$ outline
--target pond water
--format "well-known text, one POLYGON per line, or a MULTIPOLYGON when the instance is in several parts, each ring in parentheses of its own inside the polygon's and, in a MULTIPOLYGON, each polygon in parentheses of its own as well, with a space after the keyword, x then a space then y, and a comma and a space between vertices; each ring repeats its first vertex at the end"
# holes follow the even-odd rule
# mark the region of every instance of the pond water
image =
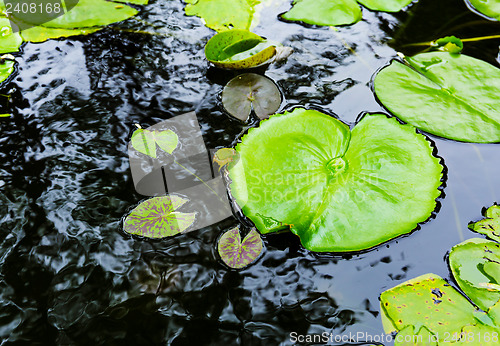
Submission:
MULTIPOLYGON (((12 100, 3 107, 15 116, 0 121, 0 339, 7 344, 27 343, 62 344, 119 344, 122 340, 132 344, 227 344, 264 345, 291 344, 290 333, 347 335, 361 332, 360 343, 383 332, 378 305, 380 292, 428 271, 450 279, 445 253, 455 244, 477 235, 466 229, 469 221, 481 219, 481 209, 499 201, 500 146, 459 143, 430 136, 447 168, 446 186, 435 218, 422 225, 419 230, 360 254, 341 256, 315 254, 302 248, 297 238, 289 233, 265 237, 265 253, 255 265, 238 272, 227 270, 217 259, 214 244, 221 232, 239 223, 232 217, 213 226, 161 241, 137 240, 121 232, 121 219, 144 198, 134 191, 127 154, 127 145, 136 122, 148 126, 186 112, 196 111, 208 149, 233 145, 251 124, 239 123, 221 111, 219 93, 230 76, 208 68, 203 52, 204 43, 214 34, 195 17, 184 17, 182 1, 152 0, 137 17, 142 21, 131 19, 92 35, 25 45, 17 59, 19 63, 16 77, 2 89, 12 100), (133 33, 138 30, 157 33, 153 35, 133 33)), ((254 32, 292 47, 295 52, 287 61, 271 66, 265 74, 277 82, 284 95, 284 110, 298 104, 323 109, 352 125, 362 111, 383 111, 370 89, 371 76, 399 52, 414 53, 406 45, 452 34, 464 38, 500 33, 500 25, 472 13, 461 0, 422 0, 397 15, 363 10, 364 21, 337 30, 307 27, 277 20, 276 15, 289 9, 289 3, 278 2, 266 10, 254 32)), ((464 53, 498 65, 499 39, 466 44, 464 53)))

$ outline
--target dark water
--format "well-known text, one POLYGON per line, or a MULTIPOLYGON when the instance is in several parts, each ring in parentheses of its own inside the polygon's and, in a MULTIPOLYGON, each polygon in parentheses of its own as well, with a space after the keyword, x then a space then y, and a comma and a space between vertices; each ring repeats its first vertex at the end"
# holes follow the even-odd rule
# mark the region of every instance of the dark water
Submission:
MULTIPOLYGON (((437 217, 422 226, 420 230, 358 255, 339 257, 313 254, 303 249, 293 234, 265 237, 266 252, 256 264, 240 272, 229 271, 217 260, 213 244, 221 232, 238 223, 233 217, 214 226, 157 242, 135 240, 120 231, 121 218, 144 197, 135 193, 129 169, 127 146, 134 123, 149 125, 195 109, 208 149, 231 145, 248 126, 231 119, 221 111, 216 99, 222 87, 214 82, 225 77, 208 71, 202 48, 213 32, 202 26, 198 18, 184 17, 182 1, 152 1, 138 16, 152 26, 133 19, 90 36, 25 45, 18 57, 18 76, 2 90, 12 96, 6 110, 15 115, 0 121, 0 338, 4 344, 166 344, 181 345, 224 344, 267 345, 290 344, 289 333, 310 334, 326 332, 338 335, 361 332, 365 335, 381 335, 378 295, 383 291, 413 277, 430 272, 450 278, 445 257, 451 246, 476 235, 467 230, 467 222, 481 218, 481 208, 499 200, 500 146, 458 143, 432 137, 448 170, 444 197, 437 217), (131 34, 130 29, 154 31, 162 35, 131 34)), ((293 47, 296 52, 286 62, 271 67, 266 74, 277 82, 285 94, 285 108, 300 104, 319 107, 352 124, 361 111, 381 111, 369 87, 373 73, 395 56, 396 50, 413 53, 405 44, 431 40, 450 34, 466 37, 500 33, 500 26, 470 12, 461 0, 421 0, 406 12, 393 15, 364 10, 364 21, 337 31, 327 28, 310 28, 278 21, 275 15, 288 9, 288 3, 269 8, 255 32, 293 47)), ((467 45, 464 52, 497 65, 500 40, 491 40, 467 45)))

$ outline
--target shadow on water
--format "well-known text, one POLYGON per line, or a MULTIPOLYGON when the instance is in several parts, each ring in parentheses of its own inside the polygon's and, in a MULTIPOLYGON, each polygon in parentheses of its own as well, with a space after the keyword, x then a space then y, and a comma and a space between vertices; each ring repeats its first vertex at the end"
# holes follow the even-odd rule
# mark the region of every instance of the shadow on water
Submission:
MULTIPOLYGON (((497 175, 499 146, 458 143, 432 137, 449 170, 445 197, 437 217, 409 236, 397 239, 365 253, 332 258, 305 251, 296 237, 286 233, 265 237, 266 251, 256 264, 240 272, 228 270, 218 262, 214 243, 220 233, 237 223, 233 217, 213 226, 161 241, 136 240, 120 231, 121 218, 144 197, 134 192, 127 156, 127 145, 134 122, 149 125, 195 109, 208 149, 231 145, 249 125, 232 120, 221 110, 216 98, 222 88, 204 60, 203 45, 213 33, 196 18, 184 16, 181 1, 153 2, 140 13, 141 19, 162 26, 167 35, 139 35, 119 29, 151 30, 133 19, 90 36, 25 45, 20 55, 18 75, 4 88, 11 100, 4 106, 14 117, 0 119, 0 221, 0 338, 6 344, 173 344, 233 344, 258 345, 291 344, 289 333, 346 335, 359 332, 366 336, 383 333, 377 299, 381 292, 405 280, 430 271, 449 278, 444 255, 455 244, 474 235, 466 229, 467 222, 481 218, 481 207, 492 205, 500 193, 497 175)), ((373 73, 399 52, 412 53, 405 45, 454 34, 463 38, 498 33, 498 25, 473 14, 458 0, 435 1, 421 0, 405 12, 392 15, 364 10, 364 21, 335 32, 328 28, 310 28, 278 21, 275 16, 265 17, 254 31, 293 47, 296 53, 285 62, 270 67, 265 74, 276 81, 283 91, 287 109, 299 103, 319 107, 352 124, 362 111, 381 111, 368 85, 373 73)), ((499 40, 466 44, 465 53, 496 63, 499 40)), ((287 9, 287 4, 275 9, 277 15, 287 9)))

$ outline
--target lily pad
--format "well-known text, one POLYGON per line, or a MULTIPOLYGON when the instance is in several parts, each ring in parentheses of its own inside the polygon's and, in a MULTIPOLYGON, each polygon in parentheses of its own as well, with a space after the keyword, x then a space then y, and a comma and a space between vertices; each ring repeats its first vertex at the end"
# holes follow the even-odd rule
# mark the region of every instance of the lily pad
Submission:
POLYGON ((413 1, 411 0, 332 0, 295 0, 292 9, 282 15, 282 18, 286 20, 303 22, 308 24, 326 26, 349 25, 357 22, 362 19, 362 13, 359 3, 372 10, 378 11, 397 12, 413 1))
POLYGON ((240 232, 238 227, 236 227, 223 234, 218 243, 218 252, 223 262, 232 269, 242 269, 255 261, 262 252, 263 246, 262 240, 259 234, 255 229, 251 229, 242 242, 240 232))
POLYGON ((488 17, 498 20, 500 20, 500 1, 498 0, 466 0, 466 4, 467 3, 479 12, 483 14, 488 17))
POLYGON ((172 236, 183 232, 194 223, 195 219, 196 213, 186 213, 176 211, 189 200, 175 195, 165 195, 167 196, 156 197, 146 200, 133 209, 124 221, 123 228, 125 232, 135 235, 142 236, 148 238, 160 238, 172 236))
POLYGON ((143 129, 139 128, 134 132, 132 136, 131 141, 133 148, 140 152, 153 158, 156 158, 156 144, 163 150, 171 154, 176 148, 178 144, 178 137, 176 133, 171 130, 153 131, 143 129))
POLYGON ((474 231, 485 235, 489 238, 495 241, 500 243, 500 206, 494 205, 486 210, 485 215, 486 218, 477 222, 469 224, 469 229, 474 231))
POLYGON ((239 154, 232 148, 220 148, 214 155, 213 162, 218 164, 219 166, 219 172, 226 165, 228 165, 236 163, 239 158, 239 154))
POLYGON ((206 26, 217 31, 222 31, 232 29, 250 29, 255 13, 255 6, 261 2, 257 0, 185 0, 186 3, 185 10, 186 15, 191 16, 197 16, 203 18, 206 26))
POLYGON ((431 52, 417 55, 413 57, 406 57, 404 63, 395 60, 376 75, 374 82, 374 90, 379 100, 388 110, 399 118, 429 133, 450 139, 467 142, 489 143, 500 142, 500 98, 500 69, 480 60, 461 54, 452 54, 444 52, 431 52))
POLYGON ((417 134, 413 126, 400 124, 395 118, 388 118, 382 114, 367 115, 350 131, 349 127, 333 117, 317 111, 297 108, 293 112, 275 115, 260 123, 260 128, 251 128, 236 147, 241 159, 229 172, 231 192, 244 214, 253 221, 262 234, 288 229, 299 236, 304 247, 313 251, 346 252, 368 249, 400 235, 410 233, 419 223, 428 219, 436 206, 443 169, 437 158, 432 155, 433 148, 423 135, 417 134))
POLYGON ((485 239, 473 238, 455 246, 451 250, 449 257, 449 261, 452 272, 455 279, 465 294, 471 298, 474 303, 484 311, 488 310, 500 300, 500 244, 485 239))
POLYGON ((15 52, 19 51, 19 48, 23 42, 23 40, 18 32, 14 32, 12 28, 9 20, 5 17, 0 16, 0 54, 7 53, 15 52))
POLYGON ((433 50, 435 50, 447 52, 456 54, 460 53, 463 49, 463 42, 458 38, 454 36, 446 36, 448 37, 441 38, 433 42, 432 46, 433 50))
MULTIPOLYGON (((31 22, 26 18, 16 18, 15 13, 9 18, 22 29, 21 34, 25 41, 38 42, 51 38, 55 38, 86 34, 94 32, 107 25, 125 20, 139 13, 136 9, 123 3, 146 4, 146 0, 136 0, 115 2, 104 0, 79 0, 72 9, 63 15, 53 19, 40 25, 31 22)), ((5 9, 5 3, 0 5, 5 9)))
POLYGON ((276 54, 276 43, 267 41, 258 35, 246 30, 230 30, 214 35, 208 42, 205 47, 205 54, 207 59, 217 67, 228 69, 244 69, 258 66, 271 59, 276 54))
MULTIPOLYGON (((397 335, 395 345, 408 345, 404 341, 404 336, 411 336, 415 338, 421 335, 420 339, 407 338, 406 340, 419 340, 421 345, 433 345, 447 344, 461 338, 463 331, 474 332, 477 341, 478 333, 483 337, 487 334, 498 333, 499 329, 495 327, 491 317, 486 313, 477 310, 467 299, 440 277, 434 274, 426 274, 419 277, 412 279, 382 293, 380 298, 383 323, 385 333, 399 332, 402 336, 397 335)), ((487 343, 477 342, 473 344, 493 345, 497 343, 487 343)))
POLYGON ((0 83, 4 82, 11 75, 14 70, 15 61, 12 59, 6 59, 2 57, 0 57, 0 83))
POLYGON ((239 75, 232 79, 224 88, 222 94, 222 102, 224 107, 228 113, 239 120, 246 121, 251 113, 252 109, 260 119, 265 119, 276 112, 279 108, 281 103, 281 94, 275 83, 267 77, 251 73, 239 75))

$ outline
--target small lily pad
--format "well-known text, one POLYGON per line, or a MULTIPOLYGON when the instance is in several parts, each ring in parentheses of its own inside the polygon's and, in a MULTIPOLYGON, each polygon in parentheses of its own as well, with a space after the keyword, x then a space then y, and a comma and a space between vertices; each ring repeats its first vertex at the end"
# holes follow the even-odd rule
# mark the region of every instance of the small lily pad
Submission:
POLYGON ((258 35, 246 30, 236 30, 236 29, 219 33, 212 37, 207 43, 205 47, 205 54, 207 59, 216 66, 225 69, 245 69, 255 67, 263 64, 270 60, 275 54, 277 44, 266 40, 258 35))
POLYGON ((494 305, 500 300, 500 244, 487 240, 478 238, 474 238, 468 240, 453 247, 450 252, 449 259, 450 267, 454 277, 460 287, 471 299, 477 306, 486 311, 494 305))
POLYGON ((235 76, 224 88, 222 94, 222 102, 224 107, 229 114, 242 121, 246 121, 251 113, 252 109, 260 119, 264 119, 275 113, 279 109, 281 102, 281 94, 275 83, 267 77, 251 73, 235 76))
POLYGON ((156 144, 163 150, 171 154, 176 148, 178 144, 178 137, 176 133, 171 130, 153 131, 143 129, 139 128, 134 132, 132 136, 131 141, 133 148, 140 152, 153 158, 156 158, 156 144))
POLYGON ((448 36, 434 41, 432 45, 433 50, 443 51, 451 53, 456 54, 460 53, 463 49, 463 42, 458 38, 454 36, 448 36))
POLYGON ((196 213, 185 213, 176 211, 189 200, 176 195, 165 195, 167 196, 155 197, 147 200, 138 205, 126 218, 123 225, 124 231, 130 234, 142 236, 148 238, 160 238, 172 236, 183 232, 194 223, 195 219, 196 213))
POLYGON ((474 223, 470 223, 468 227, 474 231, 485 235, 489 238, 495 241, 500 243, 500 205, 493 205, 485 211, 485 217, 486 218, 474 223))
POLYGON ((258 232, 253 227, 242 242, 239 227, 235 227, 222 235, 218 243, 218 252, 223 262, 232 269, 242 269, 255 261, 261 253, 263 249, 263 242, 258 232))
POLYGON ((12 73, 14 70, 15 61, 12 59, 7 59, 0 57, 0 83, 4 82, 12 73))
POLYGON ((213 162, 217 163, 219 166, 219 172, 226 165, 228 165, 235 162, 239 159, 239 154, 232 148, 220 148, 214 155, 213 162))

